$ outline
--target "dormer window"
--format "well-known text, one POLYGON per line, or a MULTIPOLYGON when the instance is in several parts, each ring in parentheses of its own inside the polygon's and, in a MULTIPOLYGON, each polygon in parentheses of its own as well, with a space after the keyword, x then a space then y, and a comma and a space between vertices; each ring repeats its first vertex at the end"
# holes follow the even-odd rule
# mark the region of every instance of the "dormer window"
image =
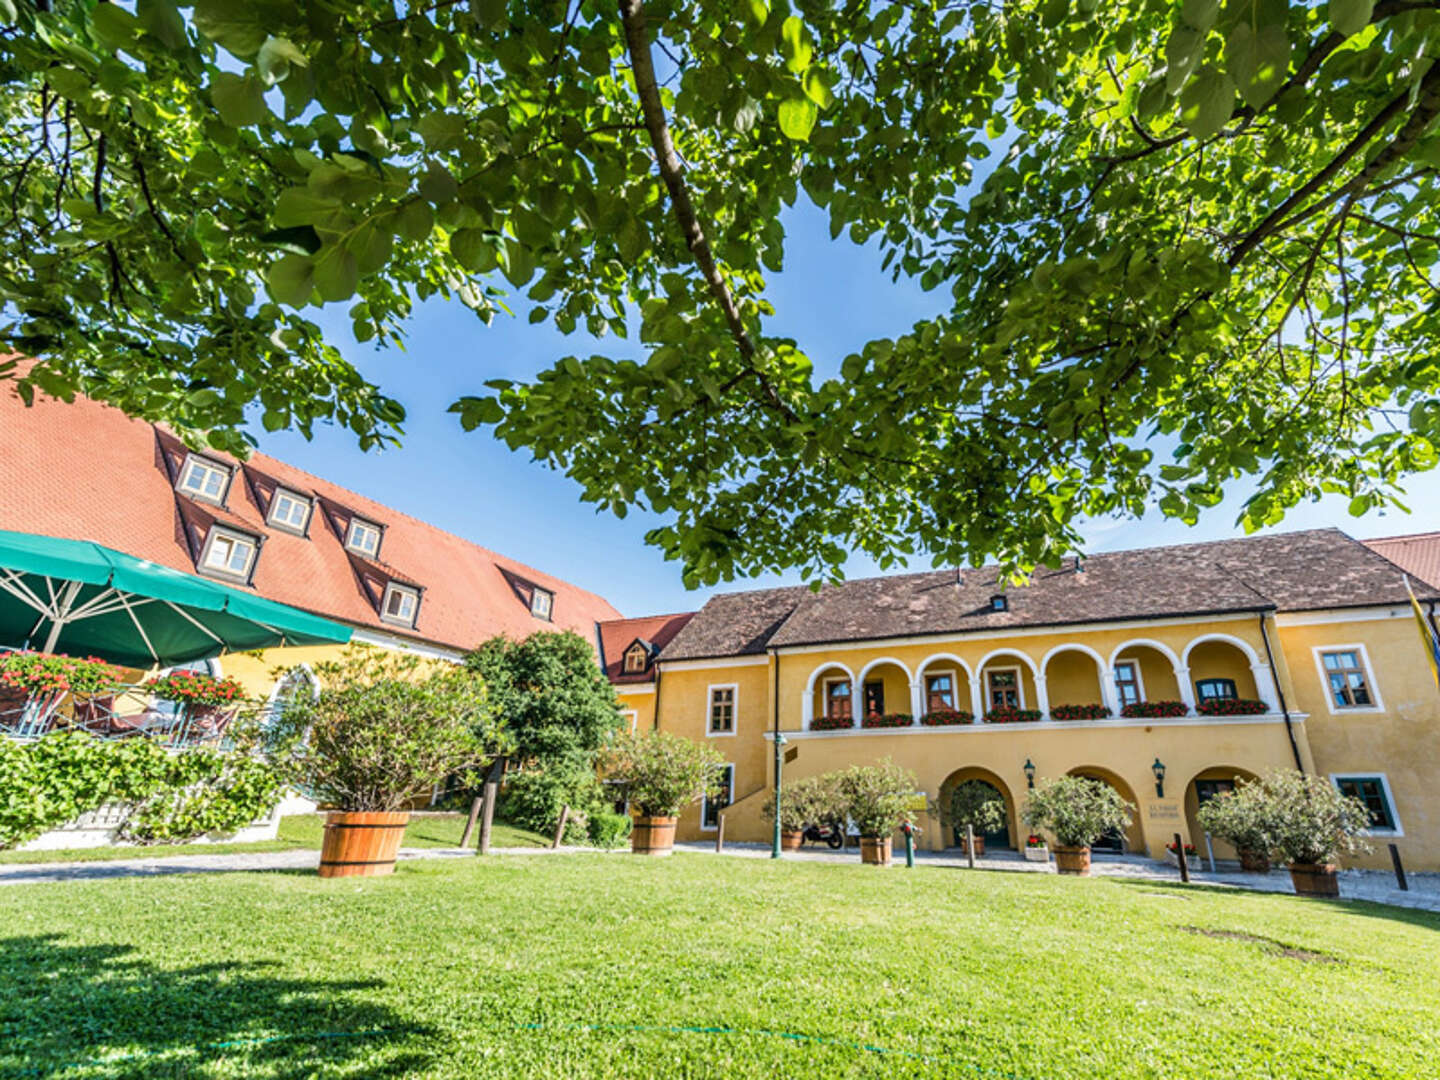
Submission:
POLYGON ((414 625, 419 603, 419 590, 392 582, 387 585, 382 602, 381 616, 384 621, 409 627, 414 625))
POLYGON ((1007 596, 1003 594, 996 594, 991 597, 990 604, 991 610, 995 612, 1004 612, 1009 610, 1007 596))
POLYGON ((551 617, 553 605, 553 593, 537 586, 532 591, 530 608, 532 616, 549 621, 551 617))
POLYGON ((248 581, 252 573, 258 551, 258 543, 255 537, 218 527, 211 527, 200 561, 200 569, 208 573, 248 581))
POLYGON ((628 648, 624 655, 623 668, 624 674, 640 674, 646 670, 649 660, 649 651, 644 645, 637 641, 628 648))
POLYGON ((354 552, 371 557, 377 557, 381 538, 381 529, 376 525, 358 518, 352 518, 346 536, 345 547, 354 552))
POLYGON ((187 459, 181 472, 177 489, 191 495, 217 504, 223 503, 230 481, 230 474, 229 470, 215 463, 191 454, 187 459))
POLYGON ((285 530, 303 535, 306 531, 311 511, 310 499, 283 488, 276 488, 267 517, 269 523, 285 530))

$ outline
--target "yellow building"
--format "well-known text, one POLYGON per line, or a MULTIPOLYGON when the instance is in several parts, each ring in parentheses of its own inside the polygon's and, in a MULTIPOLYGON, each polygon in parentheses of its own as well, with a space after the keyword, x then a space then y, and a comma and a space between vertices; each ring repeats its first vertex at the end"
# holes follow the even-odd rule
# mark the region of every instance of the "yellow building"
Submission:
MULTIPOLYGON (((803 586, 716 595, 658 650, 634 649, 629 683, 610 672, 620 700, 637 722, 712 743, 728 761, 727 838, 760 841, 771 835, 759 807, 774 783, 776 735, 783 736, 783 775, 790 779, 889 758, 912 770, 929 802, 943 804, 954 784, 973 777, 991 783, 1006 800, 1010 822, 989 843, 1014 846, 1026 834, 1017 814, 1031 785, 1066 774, 1090 775, 1114 786, 1138 811, 1125 835, 1099 839, 1099 845, 1159 857, 1176 833, 1205 850, 1194 816, 1202 800, 1275 767, 1319 772, 1372 805, 1376 852, 1358 863, 1388 866, 1385 843, 1397 843, 1408 867, 1440 870, 1440 702, 1398 567, 1338 530, 1318 531, 1107 554, 1037 572, 1025 587, 1001 589, 994 569, 922 573, 852 581, 815 592, 803 586)), ((713 835, 723 798, 689 810, 679 825, 681 840, 713 835)), ((602 638, 622 650, 645 635, 629 619, 602 627, 602 638)), ((938 850, 956 843, 936 817, 923 821, 922 846, 938 850)), ((1417 584, 1417 593, 1433 608, 1440 591, 1417 584)), ((1217 859, 1234 854, 1216 842, 1217 859)))

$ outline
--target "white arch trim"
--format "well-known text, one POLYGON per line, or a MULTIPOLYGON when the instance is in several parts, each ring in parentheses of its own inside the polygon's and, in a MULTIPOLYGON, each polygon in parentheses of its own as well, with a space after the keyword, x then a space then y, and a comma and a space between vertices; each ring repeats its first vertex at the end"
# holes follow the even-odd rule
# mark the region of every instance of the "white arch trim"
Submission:
POLYGON ((975 670, 980 673, 992 659, 1006 656, 1019 658, 1031 672, 1032 677, 1043 678, 1041 671, 1036 666, 1034 661, 1025 653, 1016 649, 1000 648, 991 651, 978 663, 975 670))
POLYGON ((1206 634, 1196 638, 1188 643, 1183 654, 1183 666, 1188 668, 1190 656, 1194 649, 1201 644, 1212 641, 1218 641, 1229 644, 1241 650, 1252 666, 1261 663, 1259 656, 1251 645, 1241 639, 1228 634, 1216 632, 1206 634))
POLYGON ((1051 659, 1057 654, 1068 651, 1079 651, 1089 656, 1096 662, 1103 682, 1104 673, 1110 669, 1104 658, 1095 650, 1089 646, 1081 643, 1072 642, 1056 645, 1046 652, 1040 662, 1040 671, 1045 671, 1051 659))
POLYGON ((1143 638, 1135 638, 1118 645, 1111 655, 1109 665, 1112 670, 1123 652, 1130 648, 1147 647, 1159 652, 1171 662, 1172 668, 1178 669, 1183 666, 1181 660, 1169 646, 1153 639, 1143 638))
POLYGON ((920 664, 916 671, 915 680, 920 679, 930 665, 941 662, 954 664, 964 673, 967 681, 973 680, 973 672, 969 665, 962 659, 954 654, 948 653, 937 653, 929 656, 920 664))
POLYGON ((291 675, 298 671, 303 673, 309 684, 312 699, 318 697, 320 689, 319 682, 311 666, 307 663, 301 663, 288 669, 274 682, 266 704, 273 705, 282 689, 290 679, 291 675))
POLYGON ((870 661, 861 668, 855 681, 857 686, 862 688, 867 675, 876 667, 885 664, 894 665, 904 672, 907 683, 914 682, 915 677, 910 671, 907 665, 901 661, 892 657, 882 657, 870 661))
POLYGON ((813 670, 807 683, 806 692, 807 696, 813 694, 818 680, 824 673, 836 670, 843 672, 845 676, 851 680, 853 686, 855 679, 853 672, 843 663, 833 661, 822 664, 813 670))

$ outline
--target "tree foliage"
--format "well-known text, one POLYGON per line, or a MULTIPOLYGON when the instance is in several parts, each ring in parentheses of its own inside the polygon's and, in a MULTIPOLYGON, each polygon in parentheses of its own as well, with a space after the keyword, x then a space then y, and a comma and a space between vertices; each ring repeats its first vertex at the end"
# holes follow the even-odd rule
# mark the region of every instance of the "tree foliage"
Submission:
POLYGON ((855 548, 888 563, 921 553, 951 564, 998 554, 1019 566, 1054 560, 1077 543, 1080 516, 1157 510, 1191 522, 1242 477, 1258 482, 1242 521, 1259 528, 1320 491, 1347 494, 1356 513, 1394 503, 1404 475, 1434 466, 1440 430, 1440 363, 1435 347, 1440 15, 1436 0, 1115 0, 981 2, 848 0, 460 2, 201 0, 183 11, 171 1, 0 0, 0 187, 4 194, 3 345, 40 359, 19 381, 23 393, 84 391, 228 449, 244 450, 247 406, 267 429, 339 421, 369 447, 396 439, 404 410, 357 374, 310 316, 323 303, 346 303, 359 340, 397 345, 416 300, 455 295, 486 321, 504 305, 570 331, 640 339, 602 355, 563 357, 529 384, 490 383, 454 406, 465 427, 485 426, 576 479, 584 498, 620 514, 638 505, 666 516, 650 536, 696 583, 791 566, 826 575, 855 548), (886 266, 936 292, 936 314, 900 336, 862 343, 822 382, 801 344, 773 334, 765 276, 784 265, 783 208, 803 200, 825 208, 834 236, 879 243, 886 266))

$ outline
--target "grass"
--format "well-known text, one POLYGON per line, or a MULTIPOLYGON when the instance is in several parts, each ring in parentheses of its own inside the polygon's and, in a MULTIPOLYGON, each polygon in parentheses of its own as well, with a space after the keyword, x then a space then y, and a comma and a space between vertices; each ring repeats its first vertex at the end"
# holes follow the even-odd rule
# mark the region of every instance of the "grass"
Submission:
POLYGON ((321 880, 309 873, 195 875, 0 888, 0 1075, 108 1076, 609 1078, 614 1077, 997 1077, 1011 1080, 1361 1077, 1371 1080, 1427 1076, 1440 1055, 1440 985, 1434 977, 1440 916, 1379 906, 1105 879, 751 860, 682 853, 664 862, 602 854, 403 863, 392 878, 321 880))
MULTIPOLYGON (((260 853, 303 849, 320 850, 323 836, 324 814, 300 814, 282 817, 276 840, 245 843, 194 844, 66 849, 47 851, 0 851, 0 864, 16 863, 85 862, 162 857, 174 855, 260 853)), ((467 814, 436 813, 413 817, 407 827, 403 845, 410 847, 458 847, 467 814)), ((492 828, 492 846, 502 848, 548 846, 551 839, 520 827, 496 822, 492 828)), ((471 842, 478 843, 478 835, 471 842)))

